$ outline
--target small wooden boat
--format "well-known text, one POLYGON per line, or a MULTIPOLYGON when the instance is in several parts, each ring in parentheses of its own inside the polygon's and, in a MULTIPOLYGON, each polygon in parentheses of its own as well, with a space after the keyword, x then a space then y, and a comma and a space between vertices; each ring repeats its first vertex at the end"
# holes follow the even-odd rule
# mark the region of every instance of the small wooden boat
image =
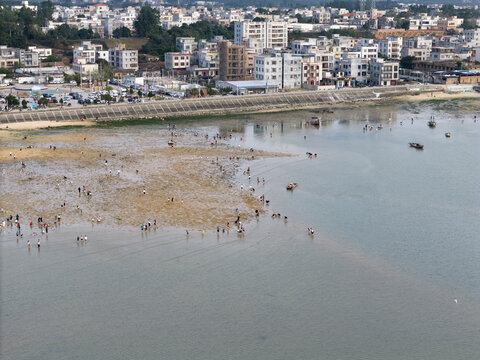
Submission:
POLYGON ((175 145, 175 144, 173 140, 169 140, 168 143, 169 146, 172 147, 175 145))
POLYGON ((289 183, 291 184, 287 185, 286 189, 288 190, 292 190, 297 187, 297 183, 289 183))
POLYGON ((418 143, 414 142, 410 142, 409 144, 411 148, 412 147, 420 150, 423 150, 424 146, 423 144, 418 143))
POLYGON ((312 119, 310 123, 311 125, 318 126, 320 125, 320 122, 318 117, 312 117, 312 119))
POLYGON ((451 133, 450 132, 446 132, 445 135, 446 138, 450 138, 451 137, 451 133))

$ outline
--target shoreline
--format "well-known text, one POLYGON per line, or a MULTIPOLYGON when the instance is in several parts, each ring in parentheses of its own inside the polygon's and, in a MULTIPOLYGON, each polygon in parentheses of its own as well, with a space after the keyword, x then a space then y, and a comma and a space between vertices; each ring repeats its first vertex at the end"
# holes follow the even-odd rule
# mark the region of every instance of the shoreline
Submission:
MULTIPOLYGON (((411 102, 419 102, 435 100, 440 101, 445 101, 457 99, 463 99, 467 100, 480 99, 480 93, 474 92, 469 92, 451 93, 443 91, 434 91, 411 95, 403 95, 391 98, 381 98, 373 100, 334 103, 324 104, 318 104, 306 106, 287 107, 283 107, 234 112, 226 111, 225 114, 205 115, 179 116, 165 117, 170 121, 181 119, 196 119, 222 117, 226 116, 231 117, 256 114, 318 109, 333 108, 356 107, 362 107, 376 105, 380 106, 390 102, 400 102, 404 101, 411 102)), ((123 123, 128 123, 133 126, 137 120, 139 124, 148 123, 161 119, 159 118, 146 117, 148 118, 134 118, 121 120, 91 121, 31 121, 3 124, 0 125, 0 130, 8 131, 29 130, 46 130, 50 128, 66 128, 99 126, 100 127, 106 124, 123 123)))

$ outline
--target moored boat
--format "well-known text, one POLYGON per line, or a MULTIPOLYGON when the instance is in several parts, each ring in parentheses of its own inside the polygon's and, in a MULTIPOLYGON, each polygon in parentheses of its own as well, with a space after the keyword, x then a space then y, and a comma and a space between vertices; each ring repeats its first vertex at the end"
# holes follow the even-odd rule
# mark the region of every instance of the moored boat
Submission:
POLYGON ((175 143, 174 142, 173 140, 169 140, 168 143, 169 146, 173 147, 175 143))
POLYGON ((320 124, 320 122, 318 117, 312 117, 312 119, 310 123, 312 124, 310 125, 319 126, 320 124))
POLYGON ((446 132, 445 135, 446 138, 450 138, 451 137, 451 133, 450 132, 446 132))
POLYGON ((297 183, 289 183, 291 184, 287 185, 286 189, 288 190, 292 190, 297 187, 297 183))
POLYGON ((432 116, 430 120, 428 122, 428 126, 432 128, 435 128, 436 127, 436 123, 433 116, 432 116))
POLYGON ((424 146, 424 145, 419 143, 413 142, 411 142, 409 143, 410 147, 413 147, 417 149, 423 150, 424 146))

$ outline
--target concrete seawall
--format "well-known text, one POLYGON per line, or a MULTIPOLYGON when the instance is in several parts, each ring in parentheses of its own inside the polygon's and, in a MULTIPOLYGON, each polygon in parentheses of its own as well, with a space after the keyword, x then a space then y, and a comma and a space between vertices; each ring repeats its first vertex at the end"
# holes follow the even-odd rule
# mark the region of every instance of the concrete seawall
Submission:
POLYGON ((127 103, 108 105, 92 105, 75 108, 63 108, 29 111, 0 113, 0 120, 2 124, 30 121, 78 121, 83 119, 87 121, 95 121, 118 120, 160 117, 172 117, 191 116, 236 114, 269 110, 289 110, 310 107, 319 107, 331 104, 362 102, 394 98, 400 96, 424 92, 442 91, 445 87, 436 85, 422 86, 379 87, 344 89, 343 90, 296 92, 260 95, 234 96, 159 101, 142 103, 127 103))

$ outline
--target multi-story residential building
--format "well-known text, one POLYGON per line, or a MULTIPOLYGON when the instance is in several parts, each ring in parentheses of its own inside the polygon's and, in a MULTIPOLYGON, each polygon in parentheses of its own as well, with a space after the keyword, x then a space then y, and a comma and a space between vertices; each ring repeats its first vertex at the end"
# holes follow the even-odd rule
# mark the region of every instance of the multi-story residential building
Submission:
POLYGON ((227 81, 246 80, 251 77, 248 53, 244 44, 233 44, 229 41, 219 41, 219 79, 223 81, 227 81))
POLYGON ((475 47, 480 46, 480 29, 473 29, 469 30, 464 30, 463 34, 464 38, 464 43, 468 45, 468 46, 475 47))
POLYGON ((38 53, 39 60, 42 60, 46 58, 51 55, 52 55, 52 49, 50 48, 43 48, 35 46, 29 46, 28 48, 27 46, 27 51, 30 51, 38 53))
POLYGON ((302 62, 301 76, 302 82, 302 87, 313 89, 317 89, 321 84, 322 78, 323 80, 322 64, 316 57, 314 54, 306 54, 304 55, 300 55, 302 62))
POLYGON ((361 52, 351 52, 349 53, 344 53, 340 62, 339 66, 339 70, 344 76, 355 79, 356 83, 367 83, 369 72, 369 63, 370 59, 361 57, 361 52))
POLYGON ((165 53, 165 68, 178 71, 179 70, 185 70, 190 67, 190 63, 191 55, 188 53, 165 53))
POLYGON ((33 5, 29 5, 29 2, 27 1, 23 1, 22 0, 21 5, 17 5, 11 6, 11 9, 14 11, 20 10, 24 7, 31 10, 35 12, 37 11, 37 6, 33 5))
POLYGON ((322 64, 321 65, 322 77, 324 78, 332 76, 335 69, 335 54, 326 51, 322 52, 319 52, 315 54, 313 62, 322 64))
POLYGON ((375 86, 388 86, 397 85, 399 78, 399 62, 395 61, 387 61, 383 59, 371 59, 370 62, 370 85, 375 86))
POLYGON ((15 52, 15 57, 19 59, 19 60, 24 66, 29 67, 38 67, 39 65, 39 55, 37 52, 29 50, 20 49, 16 49, 15 52))
POLYGON ((403 38, 403 44, 401 53, 402 57, 409 56, 413 56, 420 60, 427 60, 430 55, 432 47, 432 39, 428 37, 422 36, 412 37, 407 38, 407 37, 403 38))
POLYGON ((455 17, 440 19, 437 21, 437 25, 438 29, 445 31, 449 30, 453 30, 462 25, 464 19, 455 17))
POLYGON ((402 43, 402 38, 393 37, 389 37, 389 38, 382 40, 379 41, 379 45, 378 50, 381 55, 388 58, 393 59, 400 59, 401 57, 402 43))
POLYGON ((96 62, 96 51, 100 51, 103 50, 103 46, 100 44, 93 44, 89 41, 82 41, 81 46, 75 47, 73 51, 73 62, 75 63, 79 59, 85 59, 85 63, 89 64, 90 63, 91 64, 96 62))
POLYGON ((291 49, 293 54, 304 54, 309 53, 308 49, 311 49, 311 47, 316 47, 316 39, 312 38, 306 38, 308 39, 298 40, 292 40, 291 43, 291 49))
POLYGON ((300 57, 287 53, 276 53, 274 54, 268 54, 257 56, 255 56, 254 63, 254 76, 255 80, 263 80, 269 83, 277 84, 279 88, 285 89, 292 88, 300 88, 302 80, 301 75, 302 61, 300 57))
POLYGON ((20 60, 15 54, 16 53, 16 49, 14 48, 10 48, 5 45, 0 45, 0 67, 10 69, 15 67, 15 64, 19 64, 20 60))
POLYGON ((38 48, 35 46, 31 46, 26 49, 14 48, 9 48, 3 45, 4 46, 0 46, 0 57, 1 67, 9 68, 13 68, 17 63, 21 63, 25 67, 38 67, 42 59, 47 57, 52 54, 52 50, 49 48, 38 48))
POLYGON ((85 75, 98 71, 98 64, 94 63, 87 63, 86 59, 84 58, 77 58, 72 64, 72 69, 75 73, 85 75))
POLYGON ((330 12, 325 9, 324 7, 320 7, 319 9, 313 11, 313 19, 314 19, 320 24, 330 24, 330 21, 331 17, 330 12))
POLYGON ((458 54, 455 52, 455 48, 451 47, 432 47, 432 49, 429 58, 426 60, 437 61, 443 61, 458 58, 458 54))
POLYGON ((138 70, 138 50, 126 49, 125 44, 120 44, 116 47, 108 50, 109 54, 109 62, 112 67, 116 69, 127 70, 134 70, 134 71, 138 70))
POLYGON ((419 15, 411 17, 409 20, 409 29, 412 30, 430 30, 436 28, 438 23, 439 18, 437 17, 433 17, 426 14, 419 14, 419 15))
POLYGON ((197 47, 197 43, 193 37, 177 37, 176 40, 176 48, 178 48, 181 53, 187 53, 192 54, 193 52, 197 47))
POLYGON ((360 54, 360 58, 367 59, 377 58, 378 56, 378 44, 374 43, 373 39, 360 39, 353 49, 354 52, 359 52, 360 54))
POLYGON ((336 34, 334 34, 332 38, 334 46, 336 46, 340 47, 342 51, 347 51, 352 50, 357 43, 358 43, 359 39, 354 38, 347 36, 343 36, 336 34))
POLYGON ((235 23, 234 44, 238 45, 242 44, 246 44, 247 48, 259 53, 263 52, 264 49, 282 49, 287 47, 288 39, 287 22, 276 22, 268 21, 260 22, 247 20, 241 22, 235 23))

